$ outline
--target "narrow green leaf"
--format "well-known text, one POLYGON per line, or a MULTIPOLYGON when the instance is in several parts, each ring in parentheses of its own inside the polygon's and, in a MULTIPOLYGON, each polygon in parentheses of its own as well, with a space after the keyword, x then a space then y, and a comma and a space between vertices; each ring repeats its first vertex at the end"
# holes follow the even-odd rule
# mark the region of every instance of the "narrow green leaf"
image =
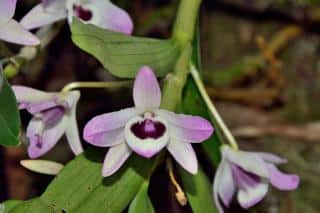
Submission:
POLYGON ((10 146, 14 145, 18 145, 20 143, 19 138, 21 121, 20 123, 20 117, 15 96, 7 80, 3 78, 3 83, 2 87, 0 91, 0 139, 1 137, 0 144, 10 146))
POLYGON ((193 211, 193 213, 204 213, 202 212, 210 213, 214 213, 218 212, 214 204, 212 192, 212 185, 205 174, 204 173, 201 168, 198 169, 198 173, 195 175, 193 175, 184 170, 183 168, 179 167, 178 171, 182 180, 184 191, 186 192, 188 200, 193 211))
POLYGON ((148 195, 148 185, 149 185, 147 181, 145 181, 142 186, 140 190, 131 203, 129 209, 128 213, 154 213, 155 211, 153 207, 152 203, 148 195))
POLYGON ((158 76, 163 76, 171 71, 180 53, 179 43, 172 39, 162 40, 130 36, 115 32, 99 28, 93 25, 83 23, 75 19, 71 27, 73 42, 80 48, 96 57, 103 65, 107 69, 115 76, 126 78, 134 78, 139 68, 145 65, 152 67, 158 76))
POLYGON ((130 202, 140 190, 144 183, 149 177, 152 170, 155 165, 155 159, 147 160, 136 155, 131 156, 124 166, 114 175, 103 179, 101 172, 104 154, 94 150, 90 150, 76 158, 65 166, 64 168, 48 187, 43 195, 31 202, 29 201, 15 207, 10 213, 17 213, 21 212, 28 213, 58 212, 77 213, 87 213, 90 209, 90 212, 100 213, 110 212, 115 213, 123 211, 127 207, 130 202))

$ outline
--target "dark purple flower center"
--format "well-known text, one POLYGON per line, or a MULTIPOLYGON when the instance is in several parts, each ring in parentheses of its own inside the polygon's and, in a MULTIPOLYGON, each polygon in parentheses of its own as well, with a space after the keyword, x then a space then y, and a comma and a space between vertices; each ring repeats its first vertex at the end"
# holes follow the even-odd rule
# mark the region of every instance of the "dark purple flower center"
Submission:
POLYGON ((149 119, 145 119, 144 121, 136 123, 131 126, 131 130, 135 136, 141 139, 151 138, 156 139, 160 138, 165 133, 166 129, 165 125, 160 122, 154 121, 149 119))
POLYGON ((92 16, 92 12, 90 10, 86 9, 85 9, 80 5, 73 5, 73 10, 76 16, 85 21, 87 21, 91 20, 92 16))

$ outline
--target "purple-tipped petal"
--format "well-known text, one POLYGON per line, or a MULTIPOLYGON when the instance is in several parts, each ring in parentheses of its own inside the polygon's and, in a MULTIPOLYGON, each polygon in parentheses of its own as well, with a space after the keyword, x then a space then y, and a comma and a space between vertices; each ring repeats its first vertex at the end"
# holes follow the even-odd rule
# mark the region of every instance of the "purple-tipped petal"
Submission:
POLYGON ((271 184, 275 187, 281 190, 293 190, 297 188, 299 184, 299 176, 291 174, 287 174, 283 173, 279 170, 273 165, 272 164, 268 164, 268 167, 270 175, 269 179, 271 184))
POLYGON ((268 178, 269 176, 267 165, 259 156, 253 153, 238 150, 234 150, 231 148, 227 146, 223 146, 222 150, 222 154, 226 156, 227 159, 234 164, 237 165, 246 171, 262 177, 268 178))
POLYGON ((14 16, 17 0, 1 0, 0 3, 0 24, 2 24, 8 21, 14 16))
POLYGON ((196 174, 198 169, 198 164, 196 155, 193 149, 191 144, 185 143, 174 139, 170 139, 170 141, 167 147, 168 150, 176 161, 187 171, 192 174, 196 174))
POLYGON ((124 136, 123 134, 125 125, 129 120, 140 112, 133 108, 128 108, 116 112, 108 113, 101 115, 95 117, 90 120, 86 125, 83 132, 83 136, 86 141, 94 145, 99 146, 112 146, 118 143, 120 138, 122 140, 124 136))
POLYGON ((16 85, 15 84, 12 88, 16 97, 18 101, 18 102, 27 103, 36 103, 44 101, 52 100, 56 95, 55 93, 49 93, 38 90, 28 87, 16 85))
POLYGON ((123 141, 124 142, 120 144, 110 148, 105 158, 103 165, 102 175, 105 177, 111 176, 113 174, 121 167, 130 155, 131 153, 131 151, 125 142, 123 141))
POLYGON ((29 103, 29 104, 26 108, 31 114, 35 114, 43 111, 51 109, 55 107, 59 106, 59 105, 55 99, 55 97, 52 97, 54 98, 48 100, 35 103, 29 103))
POLYGON ((197 143, 202 142, 207 139, 211 136, 213 132, 213 128, 211 124, 206 120, 198 116, 194 116, 179 114, 175 114, 175 113, 164 110, 159 110, 158 109, 157 114, 162 117, 169 122, 170 128, 170 133, 171 137, 177 138, 179 140, 186 142, 193 143, 197 143))
POLYGON ((232 172, 231 168, 229 163, 228 163, 224 160, 225 161, 221 162, 222 166, 219 172, 220 172, 219 177, 220 178, 219 183, 217 187, 218 192, 219 196, 223 202, 226 207, 229 207, 236 189, 236 187, 233 179, 232 172))
POLYGON ((49 128, 45 128, 42 120, 41 120, 37 118, 33 118, 30 122, 27 129, 27 136, 29 140, 30 143, 28 149, 28 153, 30 158, 37 158, 45 154, 51 149, 53 148, 58 141, 62 136, 65 131, 66 127, 68 123, 68 119, 65 117, 63 117, 60 122, 56 124, 56 125, 49 128))
POLYGON ((9 42, 24 45, 32 45, 30 46, 38 45, 40 44, 40 40, 35 36, 31 33, 25 30, 19 23, 14 20, 10 19, 9 21, 4 24, 3 23, 0 27, 0 39, 9 42))
POLYGON ((86 23, 89 23, 105 29, 109 29, 110 30, 127 34, 131 34, 133 30, 133 23, 128 13, 122 9, 118 7, 109 1, 93 0, 86 3, 81 3, 83 2, 72 0, 74 1, 68 1, 67 5, 68 11, 68 19, 70 24, 74 15, 79 18, 86 23))
POLYGON ((65 9, 61 9, 60 11, 50 11, 50 8, 44 8, 43 4, 38 4, 25 15, 20 22, 20 23, 24 28, 29 30, 41 27, 55 22, 66 18, 67 14, 65 9))
POLYGON ((134 83, 133 92, 133 96, 134 102, 136 107, 148 110, 153 109, 159 108, 161 100, 161 93, 159 85, 156 77, 152 70, 149 67, 145 66, 140 69, 137 75, 134 83))
POLYGON ((74 103, 70 112, 67 114, 65 115, 69 118, 65 133, 70 147, 74 154, 77 155, 81 154, 83 151, 82 145, 80 140, 78 127, 76 117, 76 105, 80 97, 80 95, 79 91, 74 91, 70 92, 70 99, 72 99, 74 103))
POLYGON ((245 189, 239 189, 237 196, 238 201, 242 208, 247 209, 255 205, 261 201, 264 198, 268 191, 268 184, 263 182, 260 182, 259 184, 254 187, 249 187, 245 189))
POLYGON ((153 118, 153 122, 157 122, 161 123, 165 127, 165 131, 160 136, 155 138, 147 136, 148 137, 142 137, 141 139, 141 135, 137 135, 136 132, 133 131, 133 127, 137 124, 139 124, 143 123, 144 119, 140 117, 135 117, 128 122, 125 127, 125 138, 127 143, 131 149, 139 155, 148 158, 150 158, 162 150, 167 144, 169 140, 169 135, 166 126, 167 126, 165 122, 160 118, 153 118))

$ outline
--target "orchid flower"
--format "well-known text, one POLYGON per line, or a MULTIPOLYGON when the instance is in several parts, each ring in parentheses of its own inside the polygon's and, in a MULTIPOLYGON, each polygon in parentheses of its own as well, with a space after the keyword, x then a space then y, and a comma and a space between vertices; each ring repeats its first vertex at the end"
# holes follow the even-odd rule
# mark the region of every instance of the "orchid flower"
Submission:
POLYGON ((109 176, 118 170, 130 155, 132 151, 143 157, 148 158, 152 157, 166 147, 178 163, 185 169, 193 174, 197 173, 198 165, 196 155, 190 143, 199 143, 207 139, 213 132, 213 128, 208 121, 200 117, 173 113, 159 108, 161 100, 161 91, 155 75, 149 67, 142 67, 136 77, 133 90, 133 98, 135 107, 129 108, 114 112, 103 114, 95 117, 88 122, 84 129, 84 139, 91 144, 100 147, 111 147, 105 157, 102 173, 104 177, 109 176))
POLYGON ((299 178, 297 175, 285 174, 277 169, 276 165, 286 163, 286 160, 270 153, 252 152, 248 152, 235 150, 225 145, 221 147, 222 155, 222 160, 217 169, 214 181, 214 197, 216 205, 220 213, 222 213, 223 209, 220 200, 228 208, 235 193, 237 193, 237 199, 242 208, 248 209, 262 200, 266 194, 268 190, 269 183, 280 190, 293 190, 297 188, 299 183, 299 178))
POLYGON ((17 0, 1 0, 0 3, 0 39, 9 42, 24 45, 38 45, 40 42, 38 38, 31 33, 24 29, 19 23, 12 19, 14 15, 16 6, 17 0))
POLYGON ((84 151, 83 150, 80 140, 76 119, 76 106, 80 96, 79 91, 61 92, 62 93, 53 92, 49 93, 34 89, 22 86, 13 86, 13 90, 18 101, 19 109, 25 109, 34 116, 27 127, 27 137, 29 141, 28 153, 30 158, 36 158, 42 156, 55 146, 55 145, 62 136, 65 133, 71 149, 76 156, 84 151))
POLYGON ((105 29, 109 29, 114 31, 121 32, 127 34, 131 34, 133 30, 133 24, 131 19, 127 12, 118 7, 113 4, 108 0, 42 0, 42 2, 34 7, 31 11, 27 14, 23 18, 20 23, 27 29, 33 29, 59 21, 67 18, 70 24, 71 24, 73 16, 77 17, 85 23, 89 23, 105 29))

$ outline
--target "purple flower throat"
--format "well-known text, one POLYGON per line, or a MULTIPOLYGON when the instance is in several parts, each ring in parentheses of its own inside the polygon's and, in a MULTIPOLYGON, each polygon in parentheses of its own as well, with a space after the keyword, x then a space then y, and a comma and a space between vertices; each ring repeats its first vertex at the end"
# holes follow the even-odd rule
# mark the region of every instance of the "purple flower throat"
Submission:
POLYGON ((141 139, 151 138, 153 139, 157 139, 161 137, 165 133, 166 129, 165 125, 160 122, 154 121, 150 119, 145 119, 144 121, 135 123, 131 126, 131 130, 135 136, 141 139))
POLYGON ((91 10, 85 9, 81 6, 79 5, 75 5, 74 3, 73 8, 73 10, 76 16, 83 20, 84 21, 88 21, 92 19, 92 14, 91 10))

